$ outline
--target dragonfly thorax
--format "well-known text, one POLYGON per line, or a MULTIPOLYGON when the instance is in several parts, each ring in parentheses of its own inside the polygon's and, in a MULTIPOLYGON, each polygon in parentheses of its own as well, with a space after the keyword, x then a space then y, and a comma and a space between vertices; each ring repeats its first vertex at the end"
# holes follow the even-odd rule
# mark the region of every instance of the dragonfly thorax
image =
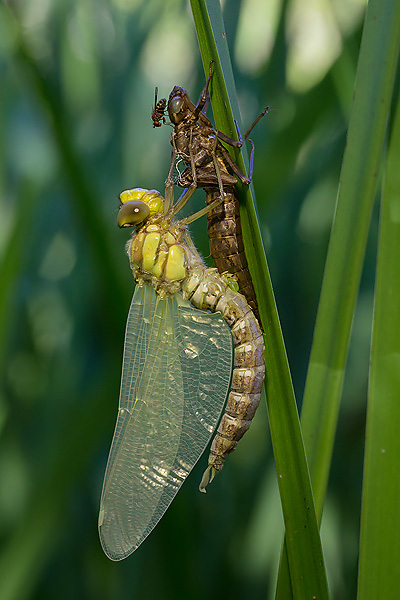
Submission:
POLYGON ((186 246, 184 236, 186 229, 178 223, 172 225, 161 220, 155 223, 151 221, 143 226, 131 239, 128 243, 128 252, 135 281, 140 284, 151 282, 160 296, 166 296, 174 294, 181 288, 182 283, 186 278, 191 265, 197 260, 186 246))

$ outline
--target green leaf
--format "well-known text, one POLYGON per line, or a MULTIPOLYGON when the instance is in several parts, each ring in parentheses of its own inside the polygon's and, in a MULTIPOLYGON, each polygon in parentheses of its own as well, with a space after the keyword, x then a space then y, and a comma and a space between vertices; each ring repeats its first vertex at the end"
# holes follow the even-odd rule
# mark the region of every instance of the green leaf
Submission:
POLYGON ((372 0, 367 10, 355 84, 354 98, 340 180, 336 212, 331 234, 306 383, 302 413, 303 432, 312 480, 317 513, 321 517, 324 497, 328 478, 350 334, 365 252, 371 213, 376 190, 383 145, 395 74, 400 35, 400 4, 395 0, 372 0))
MULTIPOLYGON (((312 481, 317 516, 320 522, 329 473, 351 328, 364 258, 371 213, 377 185, 377 181, 396 68, 400 36, 400 4, 395 0, 371 0, 367 11, 359 58, 353 104, 341 174, 335 218, 332 228, 305 389, 302 413, 302 427, 312 481)), ((279 598, 286 598, 289 591, 284 557, 280 570, 279 584, 285 591, 279 598)))
POLYGON ((381 213, 378 255, 373 334, 370 368, 362 506, 358 598, 362 600, 377 598, 395 598, 398 593, 398 566, 400 562, 400 514, 398 508, 400 493, 400 401, 400 313, 399 309, 400 287, 400 172, 399 167, 400 145, 400 104, 399 100, 389 149, 381 213))
POLYGON ((16 212, 16 216, 0 260, 0 357, 3 363, 6 352, 6 346, 8 333, 8 329, 10 325, 10 313, 13 309, 12 299, 17 279, 16 274, 20 273, 22 269, 24 260, 24 245, 29 234, 29 229, 31 225, 33 210, 37 197, 37 191, 32 183, 27 179, 21 183, 19 203, 16 212))
MULTIPOLYGON (((328 598, 327 586, 320 540, 311 490, 310 481, 287 358, 255 209, 253 189, 240 189, 242 226, 247 258, 255 287, 263 326, 265 331, 266 353, 266 384, 269 419, 288 543, 288 553, 294 598, 328 598)), ((206 73, 211 59, 215 61, 211 100, 217 128, 231 136, 235 130, 232 109, 236 116, 239 112, 231 65, 219 3, 191 0, 192 8, 201 52, 206 73)), ((235 159, 243 169, 244 162, 237 152, 235 159)))

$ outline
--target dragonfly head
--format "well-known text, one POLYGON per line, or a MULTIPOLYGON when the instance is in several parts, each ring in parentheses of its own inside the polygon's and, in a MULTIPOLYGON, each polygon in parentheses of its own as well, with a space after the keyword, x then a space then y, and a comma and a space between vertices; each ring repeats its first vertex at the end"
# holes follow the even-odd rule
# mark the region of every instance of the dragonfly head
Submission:
POLYGON ((123 191, 119 196, 121 204, 119 209, 117 222, 120 228, 131 227, 136 226, 142 223, 150 217, 159 214, 163 212, 164 204, 163 196, 156 190, 150 190, 139 188, 123 191))

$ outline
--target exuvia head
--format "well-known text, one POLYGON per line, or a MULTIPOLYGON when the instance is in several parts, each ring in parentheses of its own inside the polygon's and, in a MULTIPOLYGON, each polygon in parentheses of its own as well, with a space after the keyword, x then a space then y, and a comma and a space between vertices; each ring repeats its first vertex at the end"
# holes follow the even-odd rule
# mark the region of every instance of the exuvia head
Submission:
POLYGON ((136 226, 144 222, 147 218, 163 212, 164 204, 164 200, 160 193, 156 190, 150 190, 139 188, 123 191, 119 196, 121 204, 119 209, 117 223, 120 228, 136 226))
POLYGON ((169 97, 168 104, 168 111, 171 122, 176 125, 182 121, 185 117, 187 113, 187 108, 185 100, 187 96, 186 91, 182 88, 178 86, 175 86, 172 91, 169 97))

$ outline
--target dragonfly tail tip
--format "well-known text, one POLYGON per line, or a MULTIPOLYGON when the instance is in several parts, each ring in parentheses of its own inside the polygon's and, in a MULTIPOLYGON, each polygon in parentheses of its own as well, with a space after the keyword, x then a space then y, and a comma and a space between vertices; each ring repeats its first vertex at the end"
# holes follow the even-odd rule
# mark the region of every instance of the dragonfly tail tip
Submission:
POLYGON ((210 464, 205 471, 202 477, 202 479, 199 486, 199 491, 205 493, 206 493, 206 486, 213 481, 216 472, 214 468, 210 464))

